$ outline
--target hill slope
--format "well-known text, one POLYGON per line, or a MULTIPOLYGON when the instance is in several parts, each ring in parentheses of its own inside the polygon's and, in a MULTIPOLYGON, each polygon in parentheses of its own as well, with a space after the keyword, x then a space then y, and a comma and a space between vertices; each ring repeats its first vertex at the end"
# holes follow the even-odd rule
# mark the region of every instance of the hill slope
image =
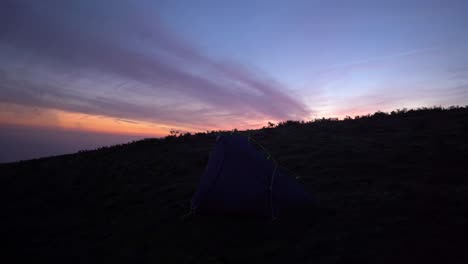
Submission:
POLYGON ((250 261, 274 263, 322 263, 359 262, 438 263, 442 262, 467 263, 468 227, 468 175, 466 165, 468 154, 468 108, 459 108, 448 110, 434 109, 374 115, 345 121, 322 120, 308 123, 286 122, 276 127, 246 131, 270 151, 280 162, 302 178, 306 188, 317 200, 317 205, 300 218, 271 221, 267 219, 236 219, 198 216, 183 218, 214 143, 215 133, 153 139, 81 153, 0 165, 0 190, 4 197, 2 236, 9 243, 5 251, 19 258, 66 262, 231 263, 250 261))

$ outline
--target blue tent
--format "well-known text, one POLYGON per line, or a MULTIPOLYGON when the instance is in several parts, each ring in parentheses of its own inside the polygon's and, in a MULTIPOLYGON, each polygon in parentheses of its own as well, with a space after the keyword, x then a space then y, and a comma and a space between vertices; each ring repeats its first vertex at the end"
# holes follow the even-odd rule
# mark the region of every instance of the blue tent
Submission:
POLYGON ((201 213, 258 215, 277 217, 280 213, 293 208, 297 208, 310 203, 311 199, 300 184, 275 162, 267 158, 266 154, 257 150, 247 137, 236 134, 218 137, 214 150, 210 154, 209 160, 196 192, 193 197, 191 203, 192 210, 201 213))

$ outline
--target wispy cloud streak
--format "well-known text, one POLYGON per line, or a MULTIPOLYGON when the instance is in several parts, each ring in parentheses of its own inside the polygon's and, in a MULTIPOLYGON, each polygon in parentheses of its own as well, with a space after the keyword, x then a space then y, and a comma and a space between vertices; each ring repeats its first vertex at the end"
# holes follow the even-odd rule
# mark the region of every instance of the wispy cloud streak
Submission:
POLYGON ((409 50, 401 52, 393 53, 385 55, 372 57, 363 59, 346 62, 336 64, 323 67, 324 68, 316 69, 319 71, 328 71, 336 69, 349 67, 356 66, 362 66, 362 65, 371 63, 380 62, 388 60, 420 54, 421 54, 429 52, 433 52, 437 50, 437 48, 421 48, 419 49, 409 50))
POLYGON ((4 102, 54 108, 71 111, 112 116, 117 118, 158 122, 169 124, 189 124, 200 127, 204 125, 215 127, 222 123, 231 122, 233 126, 253 118, 266 119, 280 119, 301 118, 310 113, 303 103, 289 95, 287 88, 255 72, 231 62, 223 62, 207 56, 166 29, 153 12, 132 1, 86 1, 74 2, 49 0, 41 1, 30 1, 26 0, 12 1, 7 0, 0 3, 0 102, 4 102))

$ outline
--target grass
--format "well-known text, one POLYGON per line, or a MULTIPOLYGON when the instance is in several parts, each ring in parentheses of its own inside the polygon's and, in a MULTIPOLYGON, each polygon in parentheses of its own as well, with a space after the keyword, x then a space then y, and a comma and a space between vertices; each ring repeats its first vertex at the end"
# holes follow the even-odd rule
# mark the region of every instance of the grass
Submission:
POLYGON ((67 155, 0 165, 0 190, 3 196, 1 235, 8 244, 4 251, 18 262, 24 259, 49 262, 152 263, 239 263, 243 262, 302 263, 468 263, 468 204, 468 174, 466 164, 468 153, 468 107, 457 107, 449 109, 435 108, 415 110, 402 110, 342 120, 322 119, 311 122, 289 121, 259 129, 239 132, 251 135, 281 163, 298 176, 317 201, 315 206, 298 217, 278 220, 196 216, 184 218, 218 132, 179 135, 175 133, 164 139, 148 139, 127 144, 67 155))

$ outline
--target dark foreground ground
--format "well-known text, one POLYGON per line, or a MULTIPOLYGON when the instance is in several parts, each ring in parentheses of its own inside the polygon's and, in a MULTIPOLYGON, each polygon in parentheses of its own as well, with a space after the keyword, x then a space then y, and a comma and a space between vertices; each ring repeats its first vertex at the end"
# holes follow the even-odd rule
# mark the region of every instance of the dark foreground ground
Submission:
POLYGON ((195 216, 183 218, 214 143, 215 133, 145 140, 125 145, 70 155, 0 165, 0 188, 2 199, 0 232, 3 241, 7 242, 2 259, 13 256, 12 264, 28 259, 37 263, 41 261, 66 263, 73 262, 119 263, 123 262, 174 263, 236 263, 251 262, 284 263, 468 263, 468 108, 448 110, 435 109, 395 113, 391 115, 379 114, 354 120, 337 121, 325 120, 308 123, 286 122, 277 127, 248 132, 269 150, 283 164, 300 176, 306 188, 316 199, 316 205, 294 218, 281 218, 277 220, 195 216))

